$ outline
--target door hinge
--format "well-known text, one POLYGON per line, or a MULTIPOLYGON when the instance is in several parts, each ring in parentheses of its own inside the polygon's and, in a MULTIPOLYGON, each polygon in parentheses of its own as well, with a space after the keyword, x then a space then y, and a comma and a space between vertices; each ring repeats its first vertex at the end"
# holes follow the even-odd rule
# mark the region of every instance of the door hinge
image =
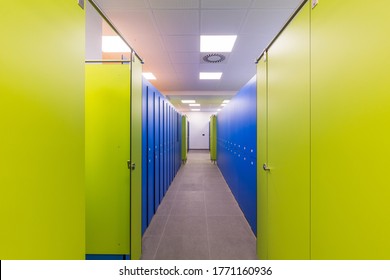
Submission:
POLYGON ((84 0, 78 0, 78 4, 83 10, 84 8, 84 0))

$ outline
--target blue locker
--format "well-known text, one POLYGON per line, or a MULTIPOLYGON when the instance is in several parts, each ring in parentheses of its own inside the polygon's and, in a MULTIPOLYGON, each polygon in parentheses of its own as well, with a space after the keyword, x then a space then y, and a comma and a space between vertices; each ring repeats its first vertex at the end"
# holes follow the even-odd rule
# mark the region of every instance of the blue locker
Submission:
POLYGON ((147 206, 148 212, 147 214, 148 218, 148 224, 150 224, 152 218, 155 212, 155 206, 154 202, 155 198, 154 187, 155 184, 154 179, 154 132, 155 131, 154 124, 154 92, 149 85, 147 92, 148 100, 148 121, 147 119, 148 143, 147 155, 148 161, 148 169, 147 171, 148 175, 147 194, 148 198, 147 200, 148 208, 147 206))
POLYGON ((160 186, 159 188, 160 180, 160 174, 159 146, 159 142, 160 138, 159 135, 160 125, 159 127, 160 121, 159 119, 160 115, 159 111, 160 107, 160 94, 157 92, 155 92, 154 103, 154 121, 155 125, 154 136, 154 162, 155 170, 154 168, 155 173, 154 175, 155 183, 154 187, 155 195, 155 199, 154 201, 155 205, 155 209, 156 211, 158 207, 160 202, 160 186))
POLYGON ((163 154, 164 134, 164 101, 162 97, 161 97, 159 101, 159 113, 160 111, 159 118, 159 165, 160 169, 159 176, 160 202, 160 204, 165 194, 164 187, 164 179, 163 158, 163 154))
POLYGON ((142 150, 146 154, 143 154, 142 161, 142 234, 144 233, 148 225, 148 220, 147 211, 148 213, 147 204, 147 175, 148 163, 147 148, 148 150, 147 141, 147 137, 148 133, 147 128, 147 120, 148 114, 147 107, 148 109, 147 88, 148 86, 144 79, 143 81, 142 90, 142 150))

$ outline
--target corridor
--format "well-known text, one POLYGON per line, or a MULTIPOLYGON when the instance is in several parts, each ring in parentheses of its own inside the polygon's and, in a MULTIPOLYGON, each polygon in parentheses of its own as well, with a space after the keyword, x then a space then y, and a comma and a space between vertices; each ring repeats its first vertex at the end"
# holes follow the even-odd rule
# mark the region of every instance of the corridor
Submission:
POLYGON ((192 151, 188 152, 188 162, 182 166, 172 183, 143 237, 142 243, 143 251, 142 260, 160 259, 164 260, 180 259, 184 260, 195 259, 201 260, 218 259, 257 259, 256 252, 256 239, 235 199, 226 183, 217 166, 211 163, 209 151, 192 151))

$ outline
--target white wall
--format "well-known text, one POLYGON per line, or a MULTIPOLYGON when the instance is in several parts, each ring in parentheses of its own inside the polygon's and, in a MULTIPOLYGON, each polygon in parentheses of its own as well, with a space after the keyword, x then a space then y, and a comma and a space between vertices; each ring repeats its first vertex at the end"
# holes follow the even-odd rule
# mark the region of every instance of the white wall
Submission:
POLYGON ((189 112, 185 114, 188 116, 189 126, 189 149, 209 149, 209 126, 210 116, 213 114, 210 112, 189 112))

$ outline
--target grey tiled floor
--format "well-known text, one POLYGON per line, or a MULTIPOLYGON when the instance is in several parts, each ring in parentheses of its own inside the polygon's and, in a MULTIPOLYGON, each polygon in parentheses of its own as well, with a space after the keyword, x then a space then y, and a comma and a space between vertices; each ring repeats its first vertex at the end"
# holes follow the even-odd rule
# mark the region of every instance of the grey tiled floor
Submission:
POLYGON ((214 259, 256 259, 256 239, 235 199, 226 183, 217 166, 210 162, 208 151, 190 151, 187 163, 180 169, 158 209, 143 237, 143 248, 142 259, 146 260, 157 259, 163 259, 167 260, 178 259, 188 260, 193 259, 203 260, 214 259))

